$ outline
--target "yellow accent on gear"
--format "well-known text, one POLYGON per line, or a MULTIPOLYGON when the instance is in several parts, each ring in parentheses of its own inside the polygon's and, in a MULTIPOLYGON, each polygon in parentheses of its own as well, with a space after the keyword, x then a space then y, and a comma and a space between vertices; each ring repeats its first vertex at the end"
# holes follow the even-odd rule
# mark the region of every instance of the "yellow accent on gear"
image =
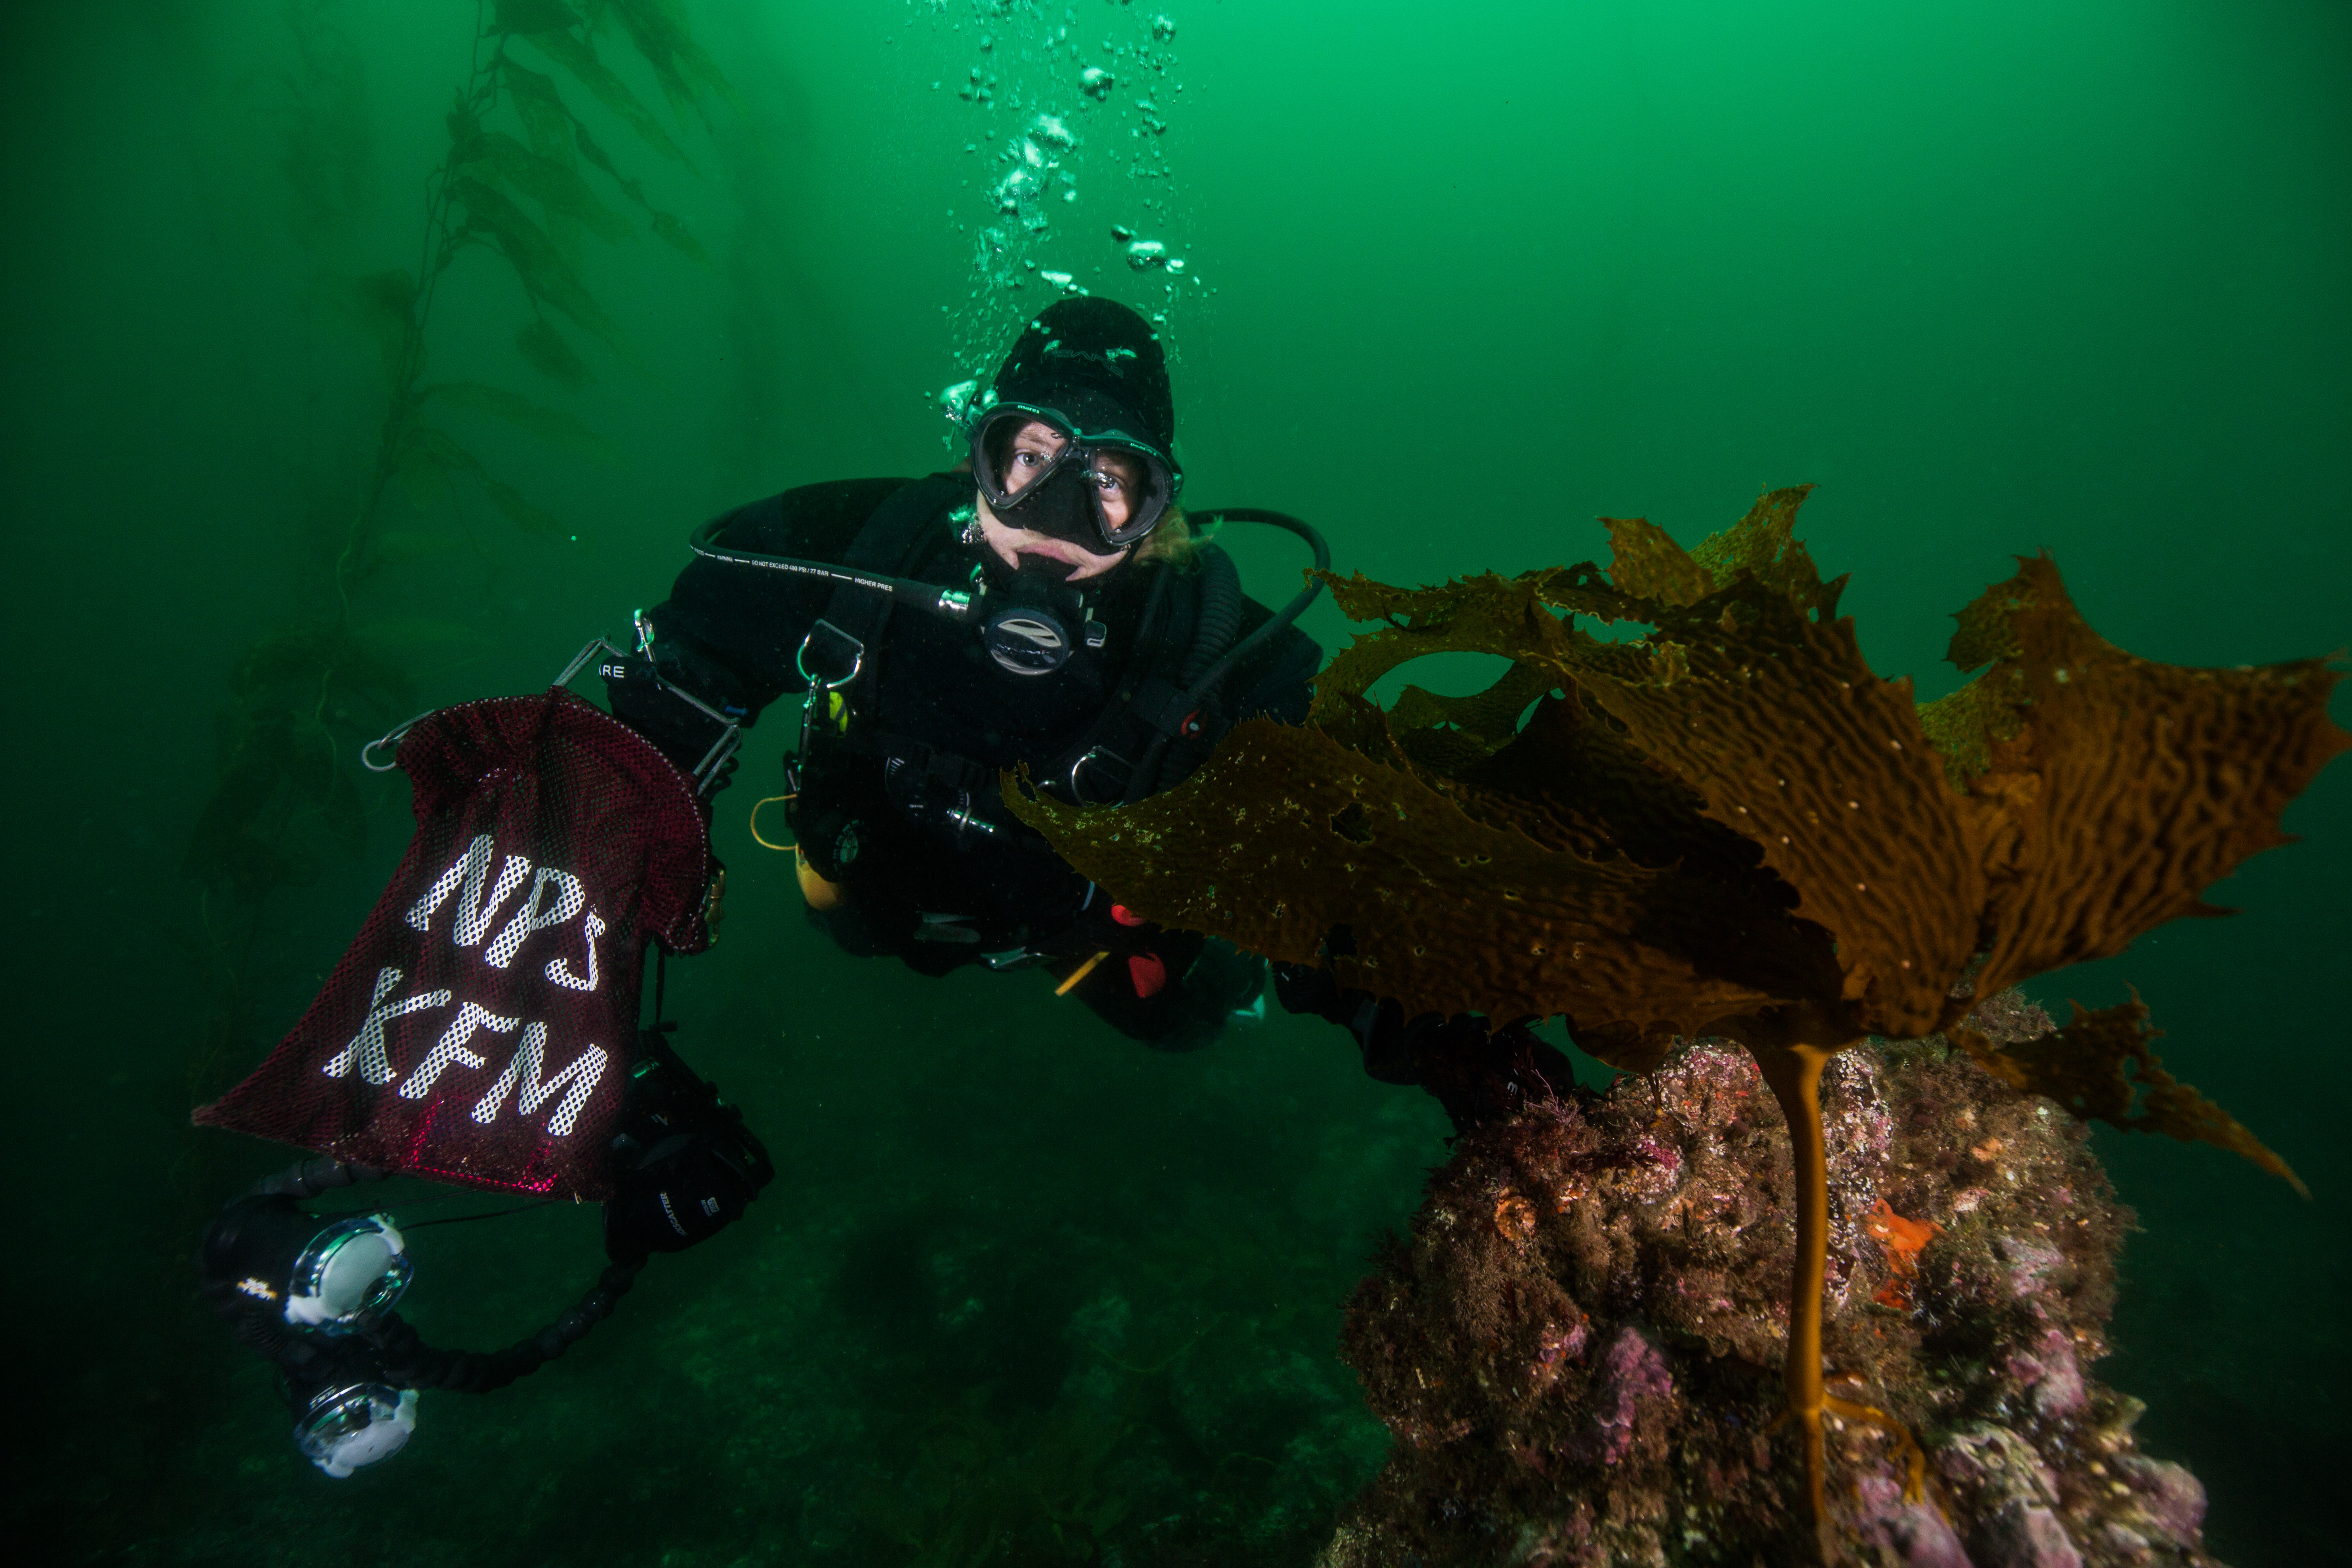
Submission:
POLYGON ((794 850, 798 884, 806 902, 811 908, 819 911, 828 911, 839 906, 846 897, 845 889, 824 879, 815 871, 803 852, 796 845, 794 850))
POLYGON ((754 803, 751 810, 750 829, 753 839, 763 847, 781 852, 794 850, 796 847, 789 844, 777 844, 764 838, 757 827, 757 818, 761 808, 766 805, 781 801, 788 802, 795 798, 796 795, 782 795, 775 796, 766 797, 754 803))
POLYGON ((1106 951, 1097 951, 1058 984, 1054 994, 1057 996, 1066 995, 1079 984, 1110 954, 1106 951))

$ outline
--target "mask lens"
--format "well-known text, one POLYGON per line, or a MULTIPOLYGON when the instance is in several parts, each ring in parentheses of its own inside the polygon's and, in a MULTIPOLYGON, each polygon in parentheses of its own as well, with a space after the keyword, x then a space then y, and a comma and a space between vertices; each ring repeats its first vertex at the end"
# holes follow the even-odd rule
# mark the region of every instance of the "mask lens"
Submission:
POLYGON ((971 453, 975 479, 992 507, 1001 510, 1015 505, 1076 455, 1088 464, 1084 479, 1098 534, 1108 544, 1121 547, 1143 538, 1161 521, 1174 499, 1179 480, 1170 462, 1157 451, 1119 433, 1087 437, 1052 410, 1008 403, 982 413, 971 426, 971 453))
POLYGON ((1039 482, 1058 465, 1060 457, 1070 446, 1071 432, 1043 411, 1007 407, 984 414, 972 429, 971 449, 975 479, 992 507, 1011 504, 1022 491, 1039 482))
POLYGON ((1088 478, 1099 528, 1105 540, 1117 546, 1131 543, 1148 534, 1163 518, 1173 495, 1173 478, 1165 461, 1148 449, 1121 444, 1101 443, 1091 447, 1088 478))

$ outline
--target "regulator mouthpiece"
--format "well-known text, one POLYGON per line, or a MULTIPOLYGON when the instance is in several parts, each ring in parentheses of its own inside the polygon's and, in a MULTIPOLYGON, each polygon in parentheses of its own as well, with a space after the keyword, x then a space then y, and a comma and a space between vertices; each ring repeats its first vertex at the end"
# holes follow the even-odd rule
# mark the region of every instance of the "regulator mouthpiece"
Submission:
POLYGON ((1047 675, 1060 668, 1069 658, 1073 644, 1066 626, 1049 608, 1033 605, 1017 605, 996 612, 985 624, 982 640, 992 658, 1003 668, 1017 676, 1047 675))

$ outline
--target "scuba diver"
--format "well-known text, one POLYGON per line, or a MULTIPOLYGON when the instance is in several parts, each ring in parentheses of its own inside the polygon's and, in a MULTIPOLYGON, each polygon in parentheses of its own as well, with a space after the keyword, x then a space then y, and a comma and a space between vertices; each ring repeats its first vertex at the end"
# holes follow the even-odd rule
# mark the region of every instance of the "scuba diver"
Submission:
MULTIPOLYGON (((667 1045, 659 982, 665 955, 705 946, 723 874, 708 849, 709 798, 729 781, 743 731, 780 699, 796 698, 797 727, 779 794, 810 919, 852 954, 896 958, 922 973, 1038 968, 1119 1033, 1160 1050, 1202 1048, 1236 1016, 1262 1015, 1269 978, 1282 1005, 1346 1026, 1373 1077, 1426 1087, 1462 1130, 1568 1081, 1566 1062, 1518 1021, 1404 1016, 1396 1004, 1339 987, 1328 967, 1284 966, 1135 917, 1065 862, 999 798, 1005 770, 1077 805, 1128 803, 1175 786, 1244 719, 1305 720, 1322 652, 1295 624, 1319 584, 1275 611, 1241 593, 1234 563, 1181 510, 1171 380, 1157 333, 1124 305, 1083 296, 1056 302, 1025 325, 989 387, 966 401, 967 456, 948 473, 808 485, 740 507, 698 530, 668 599, 636 616, 632 648, 593 642, 565 680, 600 647, 610 716, 559 690, 568 756, 678 787, 660 834, 644 804, 591 814, 619 785, 531 784, 522 812, 540 837, 512 837, 516 811, 470 821, 410 858, 369 927, 409 946, 354 949, 311 1013, 334 1013, 304 1044, 301 1026, 252 1079, 198 1119, 336 1152, 263 1184, 215 1222, 198 1258, 207 1290, 239 1338, 278 1365, 302 1449, 331 1475, 380 1460, 404 1442, 419 1387, 487 1391, 536 1369, 606 1315, 651 1253, 683 1250, 737 1219, 773 1174, 759 1140, 667 1045), (539 1017, 599 986, 599 943, 625 930, 655 951, 655 1008, 593 1154, 611 1265, 578 1307, 539 1334, 493 1356, 429 1350, 389 1309, 410 1276, 403 1239, 384 1215, 320 1223, 299 1203, 395 1168, 533 1193, 562 1189, 551 1148, 595 1118, 605 1052, 587 1045, 551 1079, 559 1046, 539 1017), (667 835, 667 848, 598 870, 589 860, 628 833, 667 835), (578 956, 524 957, 579 921, 578 956), (400 1031, 457 1008, 428 1051, 400 1031), (433 968, 449 918, 467 968, 433 968), (692 883, 654 914, 642 885, 692 883), (490 1048, 499 1034, 520 1041, 502 1078, 490 1048), (330 1089, 357 1110, 318 1110, 330 1089), (691 876, 646 870, 666 855, 691 876), (521 1152, 500 1166, 491 1137, 521 1152)), ((500 761, 489 704, 465 704, 394 732, 425 823, 440 770, 479 783, 552 765, 542 730, 500 761)), ((1274 523, 1328 554, 1312 528, 1276 513, 1231 510, 1201 518, 1274 523)), ((637 1015, 634 979, 612 1004, 637 1015)))
MULTIPOLYGON (((1293 624, 1313 588, 1277 616, 1240 592, 1231 558, 1197 536, 1181 508, 1171 383, 1158 334, 1137 312, 1106 299, 1059 300, 1025 326, 987 389, 965 411, 968 455, 953 470, 926 478, 814 484, 740 508, 700 530, 671 597, 639 623, 640 658, 607 680, 612 711, 683 767, 708 756, 725 721, 744 722, 796 687, 805 694, 798 750, 786 764, 785 804, 810 918, 853 954, 894 956, 927 975, 981 962, 994 969, 1050 965, 1061 985, 1121 1034, 1163 1050, 1200 1048, 1234 1015, 1263 1011, 1264 962, 1195 933, 1164 931, 1112 904, 997 800, 1000 771, 1018 769, 1076 804, 1129 802, 1172 787, 1205 760, 1228 728, 1255 715, 1303 722, 1322 650, 1293 624), (811 572, 820 563, 968 592, 973 604, 950 616, 904 613, 898 595, 811 572)), ((1567 1083, 1565 1060, 1517 1026, 1490 1037, 1483 1019, 1412 1018, 1309 967, 1284 967, 1276 988, 1284 1005, 1349 1026, 1375 1078, 1430 1088, 1459 1128, 1508 1110, 1529 1087, 1522 1063, 1567 1083)), ((1276 523, 1322 545, 1311 529, 1275 513, 1228 510, 1210 517, 1276 523)))
POLYGON ((919 479, 849 480, 807 486, 742 507, 700 530, 669 599, 639 618, 637 656, 605 670, 611 711, 685 768, 707 755, 727 722, 749 723, 781 696, 798 695, 800 730, 781 796, 811 920, 853 954, 895 957, 927 975, 977 963, 999 969, 1047 965, 1069 993, 1124 1035, 1165 1050, 1205 1046, 1233 1012, 1257 1005, 1265 966, 1221 943, 1132 921, 998 802, 999 772, 1025 767, 1041 786, 1084 804, 1133 800, 1175 784, 1201 762, 1229 724, 1256 714, 1302 721, 1321 651, 1294 626, 1241 593, 1231 558, 1198 537, 1176 501, 1183 479, 1172 458, 1173 409, 1161 347, 1139 315, 1107 300, 1062 300, 1028 325, 968 419, 969 456, 951 471, 919 479), (876 592, 847 572, 945 587, 937 595, 876 592))

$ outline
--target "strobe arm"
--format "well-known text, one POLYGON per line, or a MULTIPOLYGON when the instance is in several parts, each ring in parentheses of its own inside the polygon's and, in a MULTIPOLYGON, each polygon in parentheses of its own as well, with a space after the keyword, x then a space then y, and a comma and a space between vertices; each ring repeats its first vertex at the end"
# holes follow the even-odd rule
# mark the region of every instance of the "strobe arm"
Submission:
POLYGON ((361 1334, 374 1349, 384 1382, 400 1387, 480 1394, 502 1388, 562 1355, 612 1313, 619 1300, 635 1285, 644 1259, 611 1263, 576 1305, 556 1321, 505 1349, 487 1353, 434 1348, 425 1343, 417 1331, 395 1312, 385 1312, 361 1334))

